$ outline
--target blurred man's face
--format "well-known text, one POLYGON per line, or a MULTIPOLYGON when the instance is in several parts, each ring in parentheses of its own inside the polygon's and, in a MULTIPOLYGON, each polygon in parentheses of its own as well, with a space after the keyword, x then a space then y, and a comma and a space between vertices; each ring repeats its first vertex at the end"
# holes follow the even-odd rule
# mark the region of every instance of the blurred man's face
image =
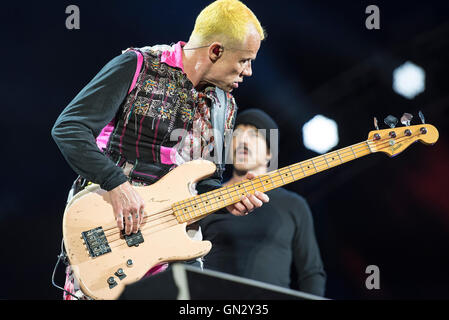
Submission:
POLYGON ((266 167, 271 155, 268 150, 264 135, 258 132, 257 128, 251 125, 245 125, 238 125, 234 131, 233 140, 233 163, 236 170, 243 171, 250 171, 258 168, 262 166, 266 167))

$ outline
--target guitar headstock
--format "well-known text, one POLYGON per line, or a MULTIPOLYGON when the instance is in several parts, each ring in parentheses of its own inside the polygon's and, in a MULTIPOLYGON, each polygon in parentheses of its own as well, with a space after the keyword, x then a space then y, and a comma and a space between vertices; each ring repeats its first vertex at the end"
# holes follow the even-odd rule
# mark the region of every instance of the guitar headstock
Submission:
MULTIPOLYGON (((420 141, 425 144, 430 145, 434 144, 438 140, 439 136, 438 130, 432 125, 423 123, 419 125, 408 126, 379 130, 371 131, 368 136, 368 142, 372 152, 382 152, 386 153, 390 156, 395 156, 404 150, 416 141, 420 141)), ((377 120, 374 121, 377 125, 377 120)))

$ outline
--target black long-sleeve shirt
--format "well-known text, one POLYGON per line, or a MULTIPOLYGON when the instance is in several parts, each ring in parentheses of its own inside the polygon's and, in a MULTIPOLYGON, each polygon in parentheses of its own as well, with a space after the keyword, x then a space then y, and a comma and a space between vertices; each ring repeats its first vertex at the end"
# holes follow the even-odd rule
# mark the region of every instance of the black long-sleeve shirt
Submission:
POLYGON ((122 169, 116 166, 114 162, 104 155, 97 146, 95 140, 101 131, 115 116, 123 102, 131 85, 137 64, 137 55, 133 52, 128 52, 114 58, 102 68, 99 72, 78 94, 63 111, 57 119, 52 130, 52 136, 66 160, 75 172, 90 181, 97 183, 104 189, 108 191, 128 180, 122 169))
POLYGON ((204 267, 244 277, 323 296, 325 289, 326 276, 315 235, 313 219, 309 206, 304 198, 283 188, 279 188, 267 192, 270 201, 246 216, 240 217, 225 213, 209 215, 200 221, 204 240, 212 241, 212 250, 204 257, 204 267))

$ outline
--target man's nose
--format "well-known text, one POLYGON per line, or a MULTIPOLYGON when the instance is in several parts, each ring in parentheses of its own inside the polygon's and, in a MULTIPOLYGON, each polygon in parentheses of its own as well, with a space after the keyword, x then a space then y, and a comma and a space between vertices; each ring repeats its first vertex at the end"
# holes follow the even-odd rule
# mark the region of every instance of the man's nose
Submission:
POLYGON ((244 69, 242 73, 243 77, 244 76, 250 77, 252 75, 252 71, 251 60, 244 69))

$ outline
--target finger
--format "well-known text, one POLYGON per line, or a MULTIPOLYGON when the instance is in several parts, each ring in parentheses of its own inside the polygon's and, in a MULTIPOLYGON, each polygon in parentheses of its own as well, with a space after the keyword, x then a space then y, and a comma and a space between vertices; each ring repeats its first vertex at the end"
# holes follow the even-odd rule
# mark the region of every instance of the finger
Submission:
POLYGON ((145 204, 143 200, 138 193, 134 190, 133 194, 133 198, 134 202, 138 205, 133 209, 133 219, 134 219, 133 223, 137 223, 137 230, 132 230, 136 232, 140 229, 140 225, 141 225, 143 221, 144 211, 144 204, 145 204))
POLYGON ((129 208, 130 204, 130 200, 128 196, 125 192, 121 192, 123 193, 120 193, 120 198, 122 206, 122 219, 124 223, 124 229, 126 234, 129 235, 132 228, 132 217, 130 217, 130 210, 129 208))
POLYGON ((241 201, 241 203, 243 203, 247 210, 248 211, 252 211, 254 208, 254 206, 248 197, 243 197, 241 201))
POLYGON ((145 215, 144 205, 142 205, 140 209, 140 213, 139 226, 140 228, 140 226, 143 222, 145 215))
POLYGON ((125 219, 125 225, 126 223, 125 231, 127 235, 130 235, 132 230, 132 213, 131 215, 129 211, 128 213, 124 215, 125 219))
POLYGON ((131 217, 131 231, 136 234, 139 228, 140 212, 140 199, 138 199, 138 195, 133 188, 133 192, 130 193, 130 203, 129 214, 131 217), (139 203, 139 205, 136 204, 139 203))
POLYGON ((226 207, 228 211, 232 214, 236 216, 242 216, 246 214, 244 213, 243 213, 237 209, 236 209, 234 205, 233 205, 226 207))
POLYGON ((133 232, 138 232, 140 228, 140 224, 141 218, 140 208, 133 212, 133 226, 135 226, 135 231, 133 228, 133 232))
POLYGON ((139 215, 139 211, 137 210, 133 210, 132 213, 132 232, 136 234, 139 228, 139 223, 138 223, 140 218, 139 215))
POLYGON ((239 214, 243 214, 246 213, 247 209, 243 203, 242 202, 238 202, 234 204, 235 209, 236 209, 241 213, 239 214))
POLYGON ((256 178, 256 175, 250 172, 247 173, 245 178, 250 180, 254 178, 255 176, 256 178))
POLYGON ((254 195, 260 200, 265 203, 268 203, 269 201, 269 196, 262 192, 256 191, 254 195))
POLYGON ((142 200, 140 208, 140 219, 139 223, 140 225, 144 222, 145 212, 145 202, 142 200))
POLYGON ((140 225, 139 223, 140 219, 140 206, 136 207, 131 210, 132 214, 132 231, 133 233, 137 233, 139 229, 140 225))
POLYGON ((123 230, 124 228, 123 216, 122 211, 119 211, 118 215, 117 213, 116 216, 116 222, 119 229, 119 230, 123 230))
POLYGON ((248 197, 251 202, 255 208, 258 208, 262 206, 263 204, 263 202, 254 195, 251 195, 248 197))

